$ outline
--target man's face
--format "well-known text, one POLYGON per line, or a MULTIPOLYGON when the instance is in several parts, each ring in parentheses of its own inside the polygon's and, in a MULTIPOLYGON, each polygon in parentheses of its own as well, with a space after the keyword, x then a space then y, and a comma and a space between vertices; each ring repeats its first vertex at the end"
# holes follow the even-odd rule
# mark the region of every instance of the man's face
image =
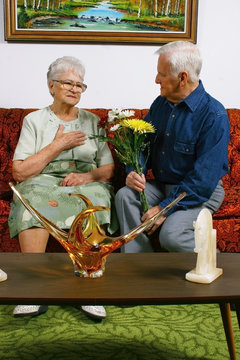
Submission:
POLYGON ((180 86, 181 81, 180 77, 174 77, 170 72, 170 67, 166 54, 161 54, 158 60, 157 73, 156 77, 155 82, 160 85, 160 88, 161 96, 166 98, 170 101, 175 103, 179 102, 182 98, 181 94, 181 90, 182 90, 180 86))

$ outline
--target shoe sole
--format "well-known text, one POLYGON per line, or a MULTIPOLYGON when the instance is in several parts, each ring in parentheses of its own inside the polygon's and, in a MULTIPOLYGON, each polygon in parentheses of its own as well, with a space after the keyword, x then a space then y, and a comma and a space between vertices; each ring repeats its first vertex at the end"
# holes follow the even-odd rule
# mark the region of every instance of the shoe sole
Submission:
POLYGON ((40 315, 44 313, 48 310, 48 306, 44 306, 42 305, 37 312, 28 313, 24 313, 14 314, 14 317, 26 317, 26 316, 30 317, 34 317, 40 315))
POLYGON ((90 318, 96 321, 99 321, 100 322, 106 318, 106 316, 103 316, 95 315, 92 313, 88 312, 84 310, 80 307, 80 310, 86 315, 90 318))

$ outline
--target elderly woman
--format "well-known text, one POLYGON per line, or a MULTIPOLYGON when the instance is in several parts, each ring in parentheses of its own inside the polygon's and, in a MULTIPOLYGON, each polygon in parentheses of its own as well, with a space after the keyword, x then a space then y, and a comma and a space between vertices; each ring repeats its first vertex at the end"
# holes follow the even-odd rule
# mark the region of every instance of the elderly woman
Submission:
MULTIPOLYGON (((100 142, 96 139, 88 139, 91 134, 101 134, 105 131, 97 127, 99 118, 91 113, 76 107, 87 86, 83 83, 85 70, 81 62, 77 58, 65 56, 54 61, 49 67, 47 77, 49 90, 53 98, 53 104, 41 110, 30 113, 24 120, 18 144, 16 148, 13 160, 13 177, 17 183, 16 187, 32 206, 60 228, 69 229, 75 217, 85 206, 82 200, 76 197, 69 197, 68 193, 76 193, 85 195, 93 204, 111 207, 113 198, 112 188, 109 182, 114 172, 114 165, 110 150, 105 142, 100 142)), ((10 237, 18 236, 22 252, 37 253, 45 252, 49 234, 29 213, 16 198, 14 198, 9 219, 10 237)), ((14 310, 14 316, 37 315, 46 311, 46 306, 17 306, 14 310)), ((111 212, 97 212, 98 221, 100 225, 105 226, 110 233, 114 232, 117 228, 116 218, 111 219, 111 212)), ((106 316, 104 308, 99 306, 82 306, 83 311, 91 315, 102 318, 106 316)))

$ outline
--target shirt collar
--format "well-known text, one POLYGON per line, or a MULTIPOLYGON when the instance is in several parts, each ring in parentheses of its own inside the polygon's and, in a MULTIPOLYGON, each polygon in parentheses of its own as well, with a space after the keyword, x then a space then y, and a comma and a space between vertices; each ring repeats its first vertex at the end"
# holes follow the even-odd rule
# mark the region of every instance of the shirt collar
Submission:
POLYGON ((184 99, 181 102, 185 103, 189 108, 192 112, 194 112, 198 106, 201 101, 202 101, 202 97, 204 96, 205 90, 201 81, 200 79, 198 87, 189 95, 184 99))
MULTIPOLYGON (((203 95, 204 97, 205 89, 200 79, 198 87, 189 95, 184 99, 179 102, 176 106, 177 106, 184 103, 188 106, 191 111, 194 112, 202 100, 203 95)), ((165 98, 165 102, 169 104, 172 107, 174 107, 174 105, 166 99, 165 98)))

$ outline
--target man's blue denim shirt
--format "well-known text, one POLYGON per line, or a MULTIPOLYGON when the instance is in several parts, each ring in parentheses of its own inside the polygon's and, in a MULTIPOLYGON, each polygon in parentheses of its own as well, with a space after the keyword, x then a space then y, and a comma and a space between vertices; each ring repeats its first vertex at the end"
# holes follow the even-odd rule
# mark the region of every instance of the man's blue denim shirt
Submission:
POLYGON ((150 142, 150 155, 147 167, 152 168, 155 179, 161 183, 170 184, 176 184, 170 195, 163 200, 159 205, 163 208, 176 198, 181 192, 186 192, 186 197, 175 207, 173 211, 199 205, 208 200, 216 187, 219 181, 228 171, 228 143, 230 139, 230 127, 227 113, 222 104, 208 94, 200 81, 199 86, 187 97, 175 106, 163 97, 159 96, 153 103, 145 119, 154 125, 156 132, 152 134, 148 134, 148 139, 150 142))

